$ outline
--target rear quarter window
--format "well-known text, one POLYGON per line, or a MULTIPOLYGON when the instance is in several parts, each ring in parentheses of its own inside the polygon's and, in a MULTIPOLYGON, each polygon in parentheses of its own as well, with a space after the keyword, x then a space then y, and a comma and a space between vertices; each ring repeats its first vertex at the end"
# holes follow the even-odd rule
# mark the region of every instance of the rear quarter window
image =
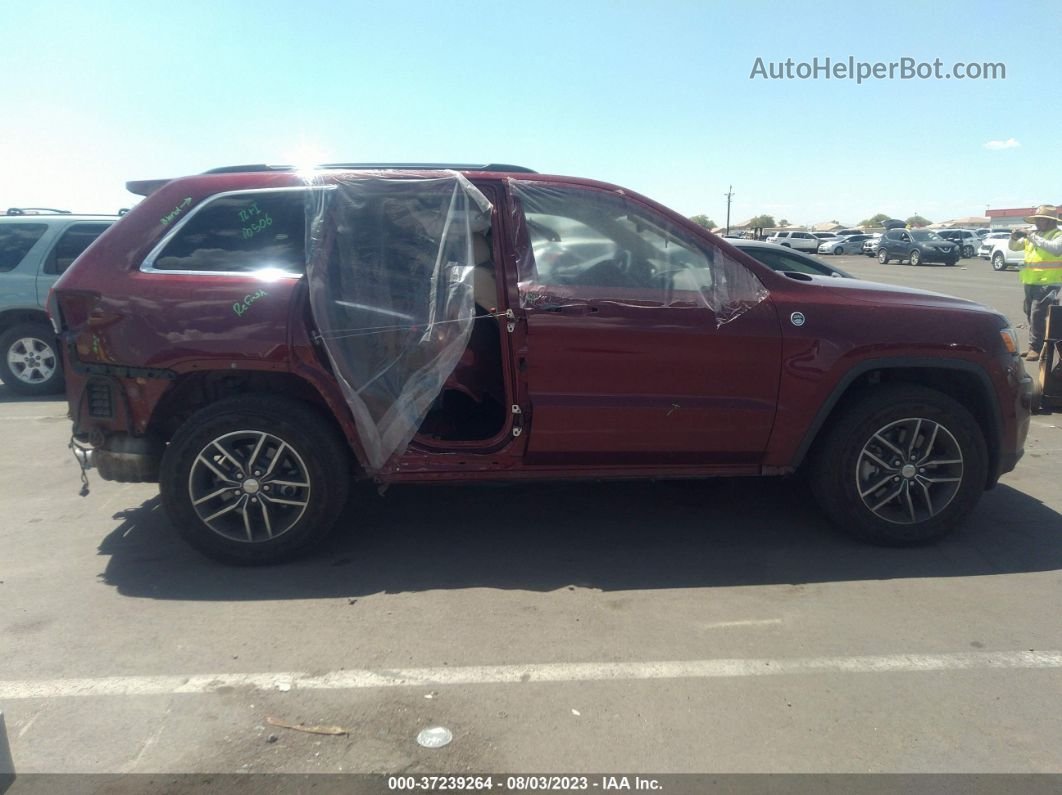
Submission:
POLYGON ((21 262, 33 246, 43 235, 47 229, 47 224, 21 223, 0 224, 0 272, 7 272, 16 268, 21 262))
POLYGON ((194 213, 181 225, 149 264, 154 270, 228 273, 241 273, 275 269, 291 273, 303 273, 305 268, 305 223, 304 190, 254 192, 224 195, 211 200, 194 213))

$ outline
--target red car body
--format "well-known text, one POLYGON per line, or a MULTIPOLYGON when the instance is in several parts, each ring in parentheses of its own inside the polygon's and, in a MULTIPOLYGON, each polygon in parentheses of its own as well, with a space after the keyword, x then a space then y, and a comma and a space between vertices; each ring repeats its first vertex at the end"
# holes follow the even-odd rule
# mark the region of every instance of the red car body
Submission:
MULTIPOLYGON (((499 326, 506 418, 489 438, 443 440, 418 436, 383 467, 368 473, 358 427, 320 344, 304 276, 248 273, 235 275, 145 272, 141 265, 175 225, 217 194, 305 185, 293 170, 259 170, 184 177, 161 185, 95 242, 56 285, 50 305, 65 357, 67 394, 77 436, 106 479, 155 480, 164 451, 183 424, 213 402, 238 394, 275 394, 298 400, 328 419, 360 464, 353 469, 380 482, 659 477, 785 474, 797 471, 836 416, 859 397, 883 385, 915 385, 941 394, 966 408, 983 433, 986 458, 982 490, 1012 468, 1021 456, 1030 418, 1031 383, 1009 344, 1004 317, 961 299, 845 279, 822 279, 773 271, 673 211, 635 193, 585 179, 473 169, 461 173, 491 201, 499 313, 510 312, 499 326), (635 306, 591 297, 575 305, 535 307, 522 300, 518 280, 520 206, 509 183, 516 175, 523 184, 617 194, 712 255, 715 251, 749 273, 766 295, 731 322, 715 323, 712 309, 635 306)), ((431 176, 435 171, 397 170, 373 175, 397 180, 431 176)))

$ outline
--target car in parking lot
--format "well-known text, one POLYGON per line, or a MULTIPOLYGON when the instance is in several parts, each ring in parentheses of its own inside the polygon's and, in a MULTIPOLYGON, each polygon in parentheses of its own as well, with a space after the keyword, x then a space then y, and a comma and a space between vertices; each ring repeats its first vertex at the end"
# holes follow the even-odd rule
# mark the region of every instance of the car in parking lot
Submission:
POLYGON ((817 252, 820 240, 811 233, 802 231, 781 231, 767 237, 767 242, 775 243, 787 247, 802 251, 817 252))
POLYGON ((765 241, 739 241, 732 243, 736 248, 778 272, 802 273, 841 278, 853 278, 850 274, 841 269, 830 265, 808 254, 765 241))
POLYGON ((45 309, 48 292, 54 282, 93 241, 116 220, 117 216, 85 215, 44 208, 10 208, 0 218, 0 379, 13 392, 23 395, 42 395, 63 391, 63 375, 61 359, 45 309))
POLYGON ((863 244, 866 240, 870 239, 870 235, 864 234, 855 234, 840 237, 835 240, 830 240, 822 241, 818 248, 818 254, 832 254, 836 255, 861 253, 863 249, 863 244))
POLYGON ((927 263, 940 263, 950 266, 955 265, 959 258, 959 254, 957 245, 942 238, 933 231, 924 229, 913 229, 893 228, 886 231, 881 239, 877 255, 879 263, 886 264, 893 258, 901 263, 908 262, 912 265, 921 265, 927 263))
POLYGON ((986 238, 979 251, 981 258, 988 259, 995 271, 1003 271, 1013 267, 1020 267, 1024 261, 1024 249, 1014 250, 1009 249, 1010 232, 994 233, 986 238))
POLYGON ((246 165, 179 179, 130 183, 146 198, 88 248, 50 293, 49 310, 65 356, 67 397, 78 461, 110 481, 159 483, 164 508, 176 530, 201 553, 230 563, 272 563, 304 552, 333 527, 357 480, 380 484, 632 478, 692 478, 803 473, 810 491, 837 526, 873 543, 897 545, 929 542, 952 530, 1022 454, 1029 423, 1031 381, 1018 357, 1017 336, 1003 315, 970 301, 847 278, 825 278, 787 266, 777 270, 661 205, 618 186, 509 166, 339 164, 310 171, 246 165))
POLYGON ((1010 235, 1010 231, 992 231, 983 238, 978 250, 978 256, 986 260, 990 259, 996 241, 1009 239, 1010 235))
POLYGON ((862 251, 864 255, 871 257, 876 256, 879 248, 882 235, 882 233, 873 233, 863 243, 862 251))
POLYGON ((936 232, 943 238, 951 241, 957 245, 961 257, 968 258, 976 256, 982 240, 971 230, 957 229, 943 229, 936 232))

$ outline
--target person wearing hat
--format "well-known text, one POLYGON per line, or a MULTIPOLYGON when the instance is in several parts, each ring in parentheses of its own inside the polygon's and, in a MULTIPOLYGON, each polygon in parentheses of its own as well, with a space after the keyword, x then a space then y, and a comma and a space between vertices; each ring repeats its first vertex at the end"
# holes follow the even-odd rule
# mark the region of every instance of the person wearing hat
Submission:
POLYGON ((1024 308, 1029 325, 1029 349, 1023 358, 1029 361, 1036 361, 1040 359, 1045 337, 1047 315, 1050 305, 1057 301, 1062 284, 1062 231, 1059 227, 1059 213, 1056 207, 1042 204, 1033 215, 1024 218, 1029 223, 1035 224, 1036 229, 1033 233, 1015 229, 1011 234, 1008 248, 1015 251, 1024 250, 1024 263, 1019 273, 1025 290, 1024 308))

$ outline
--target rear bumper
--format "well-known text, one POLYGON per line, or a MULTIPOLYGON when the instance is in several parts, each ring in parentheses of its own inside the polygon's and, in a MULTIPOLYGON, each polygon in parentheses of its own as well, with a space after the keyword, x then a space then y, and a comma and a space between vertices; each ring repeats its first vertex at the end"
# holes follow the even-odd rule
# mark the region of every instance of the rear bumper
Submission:
POLYGON ((95 469, 102 479, 110 481, 128 483, 158 483, 162 449, 161 445, 146 437, 133 437, 123 434, 112 434, 104 439, 101 446, 92 445, 83 440, 78 440, 74 447, 74 454, 83 469, 95 469))

